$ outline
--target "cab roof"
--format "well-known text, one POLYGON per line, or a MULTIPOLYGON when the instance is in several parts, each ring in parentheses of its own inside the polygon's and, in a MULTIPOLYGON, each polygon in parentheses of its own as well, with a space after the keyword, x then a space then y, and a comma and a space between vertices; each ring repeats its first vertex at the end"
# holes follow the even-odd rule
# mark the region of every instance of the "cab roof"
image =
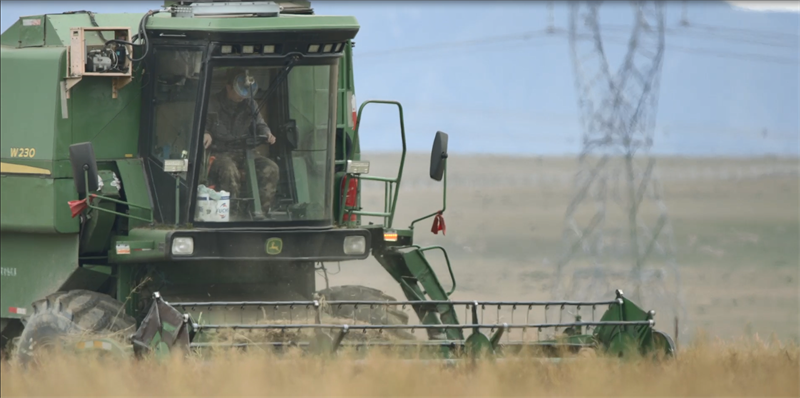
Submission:
MULTIPOLYGON (((240 31, 249 32, 335 30, 359 30, 360 26, 354 16, 336 16, 301 14, 282 14, 270 17, 201 17, 185 18, 173 17, 167 12, 161 12, 150 17, 147 22, 147 29, 163 31, 233 32, 240 31)), ((0 43, 4 46, 17 47, 33 47, 68 46, 70 41, 69 33, 71 28, 93 26, 92 16, 98 27, 129 27, 133 36, 137 34, 139 25, 144 13, 90 14, 83 12, 73 13, 51 14, 21 17, 0 36, 0 43)))

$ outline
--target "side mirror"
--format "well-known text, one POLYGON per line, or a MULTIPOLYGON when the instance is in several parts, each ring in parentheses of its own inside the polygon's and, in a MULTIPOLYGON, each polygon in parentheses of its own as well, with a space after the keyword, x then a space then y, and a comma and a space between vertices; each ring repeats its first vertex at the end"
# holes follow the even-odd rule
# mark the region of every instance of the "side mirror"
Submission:
POLYGON ((95 192, 98 188, 98 171, 95 156, 91 142, 72 144, 69 148, 70 161, 72 169, 74 183, 79 194, 86 194, 86 184, 87 184, 85 171, 88 171, 88 189, 95 192))
POLYGON ((437 181, 441 181, 443 177, 445 166, 445 161, 449 155, 447 153, 448 137, 446 133, 439 131, 436 134, 433 144, 430 162, 430 177, 437 181))

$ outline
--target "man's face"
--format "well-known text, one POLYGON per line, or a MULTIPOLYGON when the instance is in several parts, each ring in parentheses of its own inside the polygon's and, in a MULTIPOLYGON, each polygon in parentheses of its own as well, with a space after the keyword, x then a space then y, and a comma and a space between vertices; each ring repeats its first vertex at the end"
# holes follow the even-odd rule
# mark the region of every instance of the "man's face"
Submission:
POLYGON ((227 84, 226 87, 227 95, 228 99, 237 103, 238 103, 244 100, 245 98, 237 93, 230 84, 227 84))

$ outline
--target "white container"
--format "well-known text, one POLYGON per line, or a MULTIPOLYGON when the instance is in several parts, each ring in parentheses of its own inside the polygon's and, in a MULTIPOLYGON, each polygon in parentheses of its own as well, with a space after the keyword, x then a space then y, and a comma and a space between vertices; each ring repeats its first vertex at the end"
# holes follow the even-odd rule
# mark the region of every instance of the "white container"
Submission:
POLYGON ((215 212, 214 217, 215 221, 220 222, 228 222, 230 215, 230 194, 225 191, 219 191, 220 199, 214 201, 215 203, 215 212))
POLYGON ((209 194, 205 192, 197 193, 197 198, 195 220, 198 221, 210 221, 210 216, 212 211, 211 206, 211 201, 209 197, 209 194))

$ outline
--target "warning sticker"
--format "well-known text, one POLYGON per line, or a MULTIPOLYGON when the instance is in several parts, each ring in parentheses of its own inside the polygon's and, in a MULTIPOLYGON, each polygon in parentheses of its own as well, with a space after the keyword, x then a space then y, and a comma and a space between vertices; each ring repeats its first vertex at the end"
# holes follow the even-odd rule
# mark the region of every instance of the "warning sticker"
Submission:
POLYGON ((41 19, 27 19, 22 21, 23 26, 40 26, 41 24, 41 19))
POLYGON ((126 254, 130 254, 130 248, 128 244, 122 243, 117 243, 116 248, 116 253, 117 255, 126 254))
POLYGON ((9 307, 8 311, 11 313, 21 315, 26 315, 26 310, 25 308, 13 307, 9 307))

